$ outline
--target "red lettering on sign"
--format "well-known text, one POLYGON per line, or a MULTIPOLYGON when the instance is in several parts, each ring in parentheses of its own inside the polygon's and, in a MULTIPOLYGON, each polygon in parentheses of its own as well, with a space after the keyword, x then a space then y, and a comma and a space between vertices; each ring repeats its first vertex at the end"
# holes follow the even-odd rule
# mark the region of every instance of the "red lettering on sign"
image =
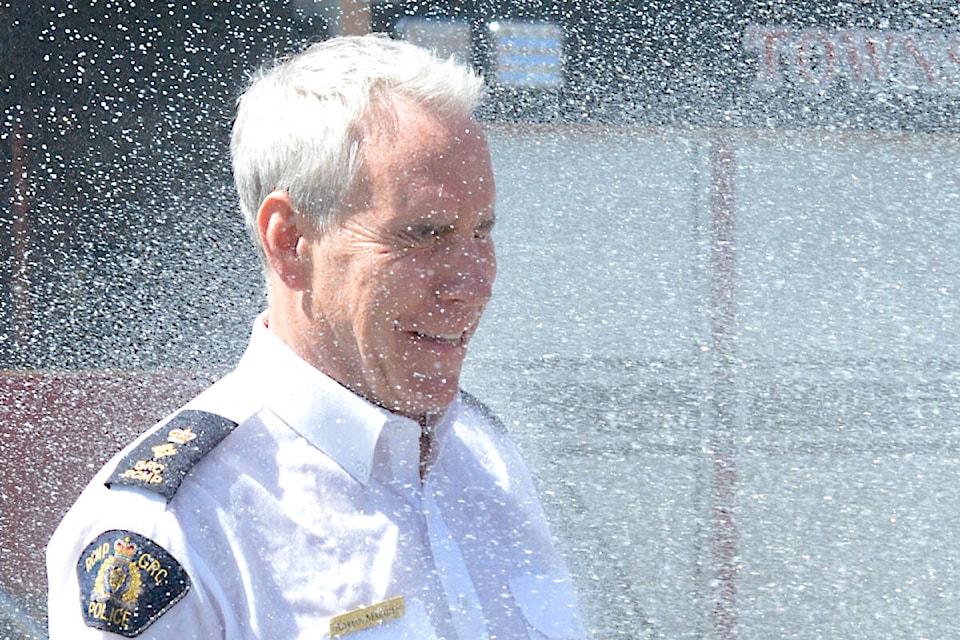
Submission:
POLYGON ((761 89, 775 89, 785 84, 822 93, 843 79, 845 86, 881 90, 898 87, 930 93, 960 93, 960 37, 957 33, 938 31, 900 31, 876 29, 840 29, 832 30, 817 28, 792 29, 788 27, 751 25, 744 31, 743 44, 745 50, 758 53, 758 67, 755 86, 761 89))

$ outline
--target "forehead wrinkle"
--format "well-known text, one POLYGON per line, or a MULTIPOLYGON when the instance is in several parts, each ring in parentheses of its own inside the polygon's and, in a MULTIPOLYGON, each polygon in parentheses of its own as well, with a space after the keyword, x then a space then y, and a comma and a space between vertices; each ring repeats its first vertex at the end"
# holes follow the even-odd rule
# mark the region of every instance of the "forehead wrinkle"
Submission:
POLYGON ((477 214, 493 207, 493 176, 479 164, 489 155, 486 139, 480 126, 469 114, 445 114, 400 96, 372 105, 361 125, 362 174, 353 202, 364 207, 374 205, 375 201, 392 208, 399 206, 402 200, 423 207, 426 213, 445 211, 461 213, 465 207, 478 209, 477 214), (478 208, 477 203, 460 202, 465 197, 483 197, 489 191, 491 203, 478 208))

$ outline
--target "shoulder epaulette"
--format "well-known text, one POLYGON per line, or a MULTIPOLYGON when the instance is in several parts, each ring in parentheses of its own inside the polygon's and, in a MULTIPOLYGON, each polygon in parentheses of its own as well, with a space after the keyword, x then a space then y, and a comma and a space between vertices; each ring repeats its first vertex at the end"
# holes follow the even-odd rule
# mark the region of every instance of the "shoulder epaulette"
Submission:
POLYGON ((494 428, 499 432, 503 433, 507 433, 506 426, 498 416, 484 403, 475 396, 461 389, 460 393, 463 404, 476 411, 489 421, 494 428))
POLYGON ((135 487, 160 494, 168 501, 174 496, 187 473, 205 456, 217 446, 238 424, 221 416, 203 411, 186 410, 177 414, 165 425, 150 435, 125 456, 105 483, 107 487, 120 485, 135 487))

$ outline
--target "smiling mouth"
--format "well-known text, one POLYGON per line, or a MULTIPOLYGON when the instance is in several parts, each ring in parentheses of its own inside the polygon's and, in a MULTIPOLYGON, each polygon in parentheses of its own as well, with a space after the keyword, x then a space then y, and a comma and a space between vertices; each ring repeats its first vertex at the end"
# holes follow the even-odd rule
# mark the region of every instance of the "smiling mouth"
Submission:
POLYGON ((467 342, 467 332, 453 333, 426 334, 418 331, 413 331, 412 333, 417 339, 444 345, 453 346, 464 346, 467 342))
POLYGON ((467 343, 467 333, 441 333, 431 334, 421 333, 417 331, 412 332, 418 339, 436 343, 449 345, 453 347, 460 347, 467 343))

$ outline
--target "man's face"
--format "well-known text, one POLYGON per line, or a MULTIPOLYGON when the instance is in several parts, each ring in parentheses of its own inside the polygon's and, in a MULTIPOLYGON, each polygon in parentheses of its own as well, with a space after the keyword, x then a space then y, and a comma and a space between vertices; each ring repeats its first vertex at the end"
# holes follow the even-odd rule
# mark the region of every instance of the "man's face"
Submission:
POLYGON ((313 351, 313 364, 355 392, 392 411, 414 417, 442 409, 455 397, 467 345, 490 297, 496 269, 494 245, 490 234, 494 223, 494 183, 488 148, 476 122, 468 118, 444 119, 404 101, 390 130, 369 132, 363 148, 366 176, 350 203, 350 212, 343 224, 311 240, 312 275, 304 304, 312 332, 305 349, 313 351))

